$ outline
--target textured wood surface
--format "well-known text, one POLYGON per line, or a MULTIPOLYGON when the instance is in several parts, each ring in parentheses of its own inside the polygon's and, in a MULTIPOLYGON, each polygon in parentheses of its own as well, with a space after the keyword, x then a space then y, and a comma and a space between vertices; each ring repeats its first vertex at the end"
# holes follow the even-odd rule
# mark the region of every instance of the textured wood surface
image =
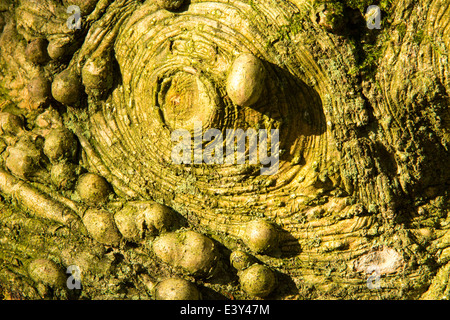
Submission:
MULTIPOLYGON (((0 215, 0 294, 5 298, 154 298, 153 285, 170 277, 182 277, 196 284, 205 299, 253 297, 241 288, 239 278, 243 273, 230 266, 230 253, 237 250, 245 251, 277 276, 277 286, 268 298, 285 299, 445 299, 449 297, 450 222, 448 212, 450 121, 449 101, 450 77, 448 61, 450 1, 375 1, 382 9, 382 28, 369 30, 363 17, 368 2, 344 1, 344 6, 331 1, 191 1, 170 12, 154 1, 1 1, 0 6, 0 60, 1 148, 0 192, 2 196, 0 215), (171 160, 171 133, 178 128, 193 131, 193 123, 200 120, 204 129, 280 129, 279 172, 268 176, 260 174, 260 165, 195 164, 178 166, 171 160), (213 240, 217 256, 209 276, 192 275, 155 253, 152 246, 164 232, 149 232, 147 216, 138 215, 154 202, 172 208, 178 217, 173 229, 192 230, 213 240), (266 72, 259 101, 249 106, 238 106, 229 98, 226 85, 232 63, 241 53, 249 53, 261 61, 266 72), (53 159, 43 145, 54 129, 64 127, 73 133, 77 144, 74 158, 53 159), (276 230, 277 246, 269 252, 252 252, 247 239, 251 221, 268 221, 276 230), (53 264, 40 263, 49 275, 36 277, 36 259, 52 260, 63 275, 69 265, 80 266, 82 290, 68 290, 52 272, 53 264), (100 201, 93 203, 69 182, 88 171, 104 178, 110 187, 91 196, 100 201), (26 49, 35 38, 48 39, 48 60, 37 65, 26 49), (28 84, 39 76, 52 82, 53 95, 45 102, 28 84), (69 30, 67 7, 71 4, 81 5, 83 22, 81 30, 69 30), (367 279, 378 271, 380 288, 371 289, 367 279), (12 158, 35 159, 32 166, 11 164, 12 158), (114 217, 120 211, 122 219, 118 230, 114 217), (126 227, 132 239, 118 232, 126 227), (129 205, 136 209, 121 212, 129 205)), ((182 238, 179 247, 202 259, 182 238)))

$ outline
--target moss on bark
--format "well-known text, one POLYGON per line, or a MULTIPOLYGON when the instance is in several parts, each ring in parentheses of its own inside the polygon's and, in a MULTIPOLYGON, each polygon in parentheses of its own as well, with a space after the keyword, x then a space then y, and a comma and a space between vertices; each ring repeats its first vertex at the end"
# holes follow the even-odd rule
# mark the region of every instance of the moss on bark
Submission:
MULTIPOLYGON (((182 278, 196 284, 203 298, 253 298, 240 287, 238 272, 230 263, 231 252, 246 252, 252 261, 273 271, 278 284, 267 297, 286 299, 435 299, 448 298, 450 231, 448 187, 450 181, 449 132, 449 79, 448 52, 450 43, 448 3, 440 1, 264 1, 192 1, 173 11, 161 10, 156 3, 130 0, 90 2, 79 31, 67 28, 67 8, 58 0, 36 5, 36 1, 3 1, 0 6, 0 120, 0 194, 0 297, 7 299, 86 299, 101 298, 152 299, 156 284, 168 278, 182 278), (259 164, 232 165, 175 165, 171 159, 171 132, 178 127, 192 131, 192 125, 201 119, 203 129, 280 129, 279 171, 273 176, 261 176, 259 164), (179 228, 195 231, 212 239, 217 255, 210 279, 194 276, 158 258, 151 248, 160 234, 144 221, 136 221, 138 228, 128 237, 122 238, 113 215, 130 206, 138 212, 144 202, 169 206, 179 214, 179 228), (266 74, 258 100, 242 107, 232 102, 226 84, 234 60, 243 53, 249 53, 263 63, 266 74), (48 159, 49 151, 32 153, 39 156, 39 166, 30 166, 28 175, 20 175, 8 159, 25 139, 38 149, 55 138, 51 132, 70 130, 78 142, 67 145, 69 157, 48 159), (78 94, 67 101, 56 94, 44 105, 36 105, 26 87, 36 76, 53 82, 68 70, 78 80, 78 94), (247 247, 249 222, 264 219, 276 226, 277 245, 268 253, 247 247), (88 173, 103 177, 114 190, 99 201, 86 201, 73 182, 88 173), (47 39, 51 60, 37 64, 26 56, 26 47, 35 39, 47 39), (56 269, 63 273, 74 264, 80 268, 82 288, 72 290, 54 280, 56 269), (364 16, 367 5, 378 4, 382 11, 382 30, 368 30, 364 16), (97 229, 84 225, 91 212, 102 212, 97 229), (71 183, 58 183, 55 174, 63 167, 68 169, 71 183), (20 129, 11 130, 10 113, 25 119, 20 129), (113 241, 100 241, 96 229, 114 233, 113 241), (34 273, 36 263, 51 274, 41 277, 34 273), (373 284, 368 281, 378 274, 380 283, 373 284)), ((32 149, 21 150, 22 159, 31 154, 32 149)))

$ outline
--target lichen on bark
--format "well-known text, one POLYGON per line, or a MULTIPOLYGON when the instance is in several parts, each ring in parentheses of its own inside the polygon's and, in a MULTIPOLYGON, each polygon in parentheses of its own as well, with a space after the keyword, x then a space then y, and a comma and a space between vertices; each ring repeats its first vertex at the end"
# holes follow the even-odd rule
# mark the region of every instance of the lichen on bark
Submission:
POLYGON ((449 69, 448 65, 450 1, 337 1, 195 0, 183 2, 123 0, 59 1, 3 0, 0 4, 0 195, 0 297, 8 299, 54 298, 59 299, 157 299, 159 284, 181 283, 179 297, 193 295, 207 299, 227 298, 328 299, 449 299, 450 230, 448 188, 450 180, 449 133, 449 69), (171 159, 171 133, 178 128, 192 131, 198 121, 206 129, 279 129, 279 170, 273 175, 260 175, 260 164, 175 164, 171 159), (364 15, 368 4, 381 7, 381 29, 367 29, 364 15), (69 265, 80 268, 82 289, 70 290, 62 280, 69 265), (81 30, 68 28, 68 5, 82 5, 81 30), (156 227, 145 211, 156 207, 164 227, 156 227), (260 69, 231 67, 242 56, 260 69), (267 279, 269 289, 252 282, 255 274, 267 279), (206 260, 195 244, 214 249, 206 260), (226 85, 242 78, 244 91, 226 85), (238 251, 245 259, 245 264, 230 260, 238 251), (207 259, 207 272, 197 272, 191 266, 203 265, 207 259), (379 277, 378 287, 369 283, 374 275, 379 277))

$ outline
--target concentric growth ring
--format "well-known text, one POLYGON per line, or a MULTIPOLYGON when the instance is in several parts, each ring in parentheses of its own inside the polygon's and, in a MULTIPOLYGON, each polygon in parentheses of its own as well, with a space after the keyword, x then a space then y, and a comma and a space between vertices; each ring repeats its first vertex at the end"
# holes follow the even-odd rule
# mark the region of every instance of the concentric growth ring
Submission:
MULTIPOLYGON (((248 216, 250 209, 242 204, 249 201, 244 194, 262 195, 254 199, 253 212, 263 211, 265 215, 277 214, 268 209, 268 200, 298 189, 298 174, 310 167, 309 159, 320 146, 320 138, 323 131, 323 117, 320 98, 315 89, 307 86, 301 79, 321 78, 314 74, 306 74, 297 67, 311 60, 306 52, 292 51, 286 61, 279 62, 283 45, 271 46, 269 35, 289 24, 287 15, 295 11, 293 7, 285 8, 286 3, 277 7, 271 2, 260 3, 259 7, 240 2, 193 2, 185 12, 176 13, 156 9, 152 4, 141 6, 122 28, 115 45, 115 53, 123 81, 114 91, 103 111, 90 119, 94 123, 91 130, 94 147, 113 175, 143 198, 156 198, 183 212, 199 212, 206 207, 217 207, 217 215, 211 216, 212 221, 224 210, 234 214, 248 216), (177 129, 185 129, 193 133, 195 123, 200 123, 203 131, 214 128, 224 132, 228 129, 278 129, 281 153, 279 171, 273 176, 260 176, 260 165, 204 165, 180 165, 172 163, 171 152, 174 144, 171 140, 171 133, 177 129), (249 53, 261 60, 267 73, 259 100, 250 106, 239 106, 232 102, 226 88, 227 78, 234 60, 243 53, 249 53), (270 15, 265 15, 264 6, 271 6, 270 15)), ((318 68, 306 68, 314 71, 318 68)))

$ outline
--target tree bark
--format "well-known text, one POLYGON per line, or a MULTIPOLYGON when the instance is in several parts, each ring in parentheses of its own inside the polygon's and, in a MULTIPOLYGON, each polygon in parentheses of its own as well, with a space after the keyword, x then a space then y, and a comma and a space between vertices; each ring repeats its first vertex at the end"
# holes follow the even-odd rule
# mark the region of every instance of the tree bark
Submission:
POLYGON ((167 278, 180 277, 195 283, 204 299, 259 298, 257 290, 242 288, 246 267, 239 271, 229 255, 243 250, 253 262, 267 267, 277 277, 277 286, 265 297, 283 299, 449 299, 450 238, 449 190, 450 176, 450 124, 449 95, 450 1, 300 1, 184 1, 140 1, 136 0, 64 1, 0 0, 0 148, 2 152, 0 174, 0 297, 7 299, 154 299, 158 283, 167 278), (253 129, 279 130, 279 168, 274 175, 261 175, 261 164, 176 164, 172 159, 172 132, 181 128, 194 135, 194 125, 200 123, 202 130, 253 129), (248 79, 242 76, 242 89, 258 92, 259 100, 249 105, 238 105, 226 84, 234 61, 243 53, 249 54, 265 68, 254 85, 250 66, 248 79), (184 230, 192 230, 214 241, 206 274, 194 272, 184 253, 197 262, 207 259, 190 247, 184 230), (168 232, 174 232, 179 243, 170 258, 163 258, 153 247, 168 232), (369 29, 366 8, 376 4, 381 10, 381 28, 369 29), (66 11, 71 4, 80 7, 81 29, 69 28, 72 13, 66 11), (69 265, 79 267, 81 288, 70 289, 69 265), (176 219, 157 220, 148 212, 168 213, 157 205, 172 209, 176 219), (92 182, 81 182, 86 173, 94 174, 92 182), (271 238, 260 246, 256 234, 271 238), (253 221, 264 221, 253 234, 253 221))

